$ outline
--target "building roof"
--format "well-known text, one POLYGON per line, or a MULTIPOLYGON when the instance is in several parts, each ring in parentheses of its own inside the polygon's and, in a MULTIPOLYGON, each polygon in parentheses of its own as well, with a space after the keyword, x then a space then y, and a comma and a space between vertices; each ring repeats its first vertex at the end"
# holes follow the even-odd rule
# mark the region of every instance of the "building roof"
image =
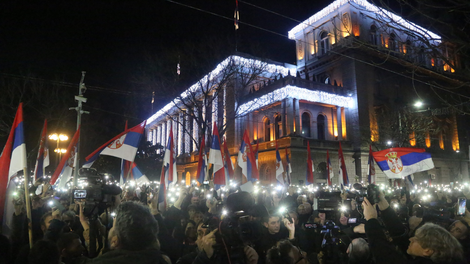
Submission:
POLYGON ((410 22, 405 19, 386 10, 370 3, 365 0, 336 0, 329 5, 295 27, 288 32, 289 39, 295 39, 295 35, 299 32, 311 26, 315 23, 326 17, 332 13, 336 12, 339 8, 346 4, 350 4, 358 9, 374 13, 379 16, 381 16, 384 22, 392 22, 398 24, 403 27, 409 30, 417 32, 425 37, 439 42, 442 38, 438 35, 415 24, 410 22))

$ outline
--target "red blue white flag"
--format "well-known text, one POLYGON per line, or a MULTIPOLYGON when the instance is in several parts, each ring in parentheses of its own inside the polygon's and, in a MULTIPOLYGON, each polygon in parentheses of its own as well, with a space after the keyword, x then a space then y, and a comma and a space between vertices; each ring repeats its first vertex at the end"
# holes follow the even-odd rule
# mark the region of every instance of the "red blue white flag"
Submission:
POLYGON ((231 180, 229 179, 233 179, 234 171, 233 164, 231 160, 230 154, 227 147, 226 141, 225 139, 223 143, 224 153, 223 151, 224 159, 224 163, 226 179, 231 180))
POLYGON ((64 189, 67 183, 71 178, 73 172, 76 153, 78 148, 78 144, 80 132, 80 127, 75 133, 67 149, 65 154, 59 164, 51 178, 50 183, 52 185, 59 189, 64 189))
POLYGON ((175 150, 174 140, 173 136, 172 127, 170 127, 170 130, 167 145, 166 143, 161 176, 160 181, 158 201, 159 205, 163 203, 163 207, 166 208, 166 191, 171 183, 177 179, 176 161, 175 150))
POLYGON ((38 154, 35 167, 34 176, 34 182, 39 179, 45 176, 45 168, 49 165, 50 161, 49 156, 49 151, 47 137, 47 118, 44 123, 43 129, 41 134, 38 152, 38 154))
POLYGON ((331 180, 334 176, 334 174, 331 163, 329 155, 329 151, 327 149, 327 176, 328 186, 331 186, 332 184, 331 180))
POLYGON ((86 157, 86 161, 83 167, 88 168, 98 159, 100 155, 105 155, 112 156, 124 159, 133 162, 137 151, 140 140, 144 132, 146 121, 145 121, 136 126, 126 130, 110 140, 103 145, 88 156, 86 157))
POLYGON ((341 186, 341 189, 344 189, 344 187, 349 185, 349 180, 346 167, 343 153, 342 149, 341 142, 339 142, 339 149, 338 153, 339 159, 339 178, 341 186))
POLYGON ((277 139, 275 144, 276 146, 276 179, 280 184, 285 185, 286 183, 284 179, 284 168, 282 162, 282 161, 278 148, 277 139))
POLYGON ((219 185, 224 185, 228 184, 228 180, 226 179, 224 165, 220 144, 220 139, 217 126, 215 122, 214 123, 212 137, 212 141, 210 150, 209 155, 208 164, 213 164, 214 184, 219 185))
POLYGON ((368 167, 368 180, 369 184, 375 184, 375 168, 374 164, 373 153, 370 144, 369 150, 368 167))
POLYGON ((207 173, 207 160, 205 150, 205 136, 202 136, 201 139, 201 143, 199 149, 198 167, 197 168, 196 178, 197 178, 200 184, 202 184, 205 182, 204 181, 208 180, 207 173))
POLYGON ((3 219, 7 189, 9 185, 11 177, 19 171, 25 169, 27 165, 26 158, 26 150, 24 138, 23 113, 22 103, 20 103, 8 138, 0 157, 0 224, 3 219))
POLYGON ((307 142, 307 160, 306 177, 306 183, 309 184, 313 184, 314 180, 314 176, 313 175, 314 169, 313 162, 311 156, 310 145, 308 140, 307 142))
POLYGON ((289 186, 292 182, 291 177, 292 169, 287 148, 286 146, 285 150, 286 154, 286 160, 287 164, 286 169, 286 177, 287 183, 289 186))
POLYGON ((259 170, 258 161, 259 145, 259 141, 257 141, 256 149, 254 150, 254 154, 256 162, 256 166, 259 170))
POLYGON ((251 145, 247 130, 245 130, 239 151, 238 156, 238 165, 242 170, 242 174, 246 179, 248 181, 255 181, 259 180, 259 173, 257 168, 253 149, 251 145))
POLYGON ((130 179, 135 181, 138 186, 145 184, 149 184, 150 182, 146 176, 140 171, 136 164, 137 163, 132 163, 131 168, 129 179, 130 177, 130 179))
POLYGON ((425 149, 413 148, 390 148, 381 151, 373 152, 373 156, 381 170, 385 173, 388 178, 393 179, 401 179, 412 174, 416 172, 431 170, 434 166, 430 153, 425 152, 425 149))

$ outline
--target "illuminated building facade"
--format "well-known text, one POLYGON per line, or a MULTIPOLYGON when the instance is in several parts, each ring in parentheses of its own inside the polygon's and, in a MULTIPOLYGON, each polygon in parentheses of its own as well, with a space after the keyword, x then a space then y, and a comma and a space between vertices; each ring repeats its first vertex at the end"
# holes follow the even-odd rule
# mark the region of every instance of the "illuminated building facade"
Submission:
MULTIPOLYGON (((439 36, 363 0, 337 0, 322 10, 289 31, 289 38, 296 41, 297 66, 271 62, 267 63, 237 55, 231 56, 198 83, 208 82, 210 78, 216 79, 228 61, 240 64, 248 62, 263 64, 267 67, 250 86, 238 91, 237 84, 225 86, 221 100, 214 100, 204 113, 206 122, 217 121, 218 125, 226 123, 225 135, 238 177, 240 173, 236 166, 236 158, 244 130, 248 130, 253 143, 259 143, 259 163, 260 179, 266 183, 275 183, 275 141, 277 141, 283 161, 287 149, 292 164, 294 184, 305 180, 307 152, 306 145, 309 140, 315 169, 314 175, 317 182, 324 182, 326 175, 326 151, 329 150, 335 174, 334 183, 338 182, 338 164, 337 159, 338 141, 342 142, 350 182, 366 178, 368 148, 369 144, 384 148, 389 140, 393 146, 393 133, 387 132, 386 118, 380 114, 380 109, 409 110, 417 99, 422 99, 429 104, 436 101, 429 84, 430 80, 451 86, 458 85, 458 80, 452 76, 460 67, 451 45, 443 42, 439 36), (430 56, 425 52, 430 45, 439 49, 446 59, 430 56), (226 118, 229 111, 237 111, 236 119, 226 118), (240 100, 233 100, 234 95, 242 93, 240 100)), ((423 147, 432 154, 436 168, 430 171, 415 174, 416 181, 431 179, 441 183, 468 178, 468 160, 459 149, 469 149, 459 137, 458 117, 452 112, 428 108, 419 112, 429 112, 437 126, 441 123, 448 129, 436 129, 432 131, 409 131, 407 144, 401 146, 423 147)), ((197 124, 186 113, 187 109, 178 105, 178 100, 174 100, 147 120, 148 141, 165 145, 172 121, 173 132, 178 156, 178 178, 188 181, 195 178, 199 150, 191 138, 201 138, 197 124)), ((386 182, 385 175, 377 168, 377 182, 386 182)), ((179 97, 183 98, 200 86, 195 84, 179 97)), ((399 115, 399 124, 404 126, 403 117, 399 115)))

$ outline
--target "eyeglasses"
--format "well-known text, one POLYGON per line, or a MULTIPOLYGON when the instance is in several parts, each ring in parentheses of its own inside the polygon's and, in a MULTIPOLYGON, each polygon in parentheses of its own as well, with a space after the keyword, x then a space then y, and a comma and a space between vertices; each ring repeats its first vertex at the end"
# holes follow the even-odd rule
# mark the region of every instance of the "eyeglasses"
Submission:
POLYGON ((306 259, 303 255, 303 251, 297 246, 295 247, 298 249, 300 257, 294 264, 296 264, 305 259, 306 259))

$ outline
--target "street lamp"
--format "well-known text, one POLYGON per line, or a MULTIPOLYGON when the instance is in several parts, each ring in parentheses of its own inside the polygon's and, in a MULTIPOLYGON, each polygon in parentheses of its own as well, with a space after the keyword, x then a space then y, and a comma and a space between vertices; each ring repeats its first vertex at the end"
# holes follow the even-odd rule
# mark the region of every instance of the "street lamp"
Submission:
POLYGON ((60 141, 66 141, 68 140, 68 136, 64 134, 61 134, 56 133, 49 135, 49 139, 57 142, 57 146, 54 152, 58 153, 58 160, 57 164, 60 162, 61 156, 64 153, 66 153, 66 149, 61 149, 60 146, 60 141))
POLYGON ((414 106, 417 108, 421 108, 423 106, 423 102, 422 101, 419 101, 415 102, 414 106))
POLYGON ((391 145, 392 143, 393 142, 389 140, 388 142, 387 140, 387 145, 391 145))

